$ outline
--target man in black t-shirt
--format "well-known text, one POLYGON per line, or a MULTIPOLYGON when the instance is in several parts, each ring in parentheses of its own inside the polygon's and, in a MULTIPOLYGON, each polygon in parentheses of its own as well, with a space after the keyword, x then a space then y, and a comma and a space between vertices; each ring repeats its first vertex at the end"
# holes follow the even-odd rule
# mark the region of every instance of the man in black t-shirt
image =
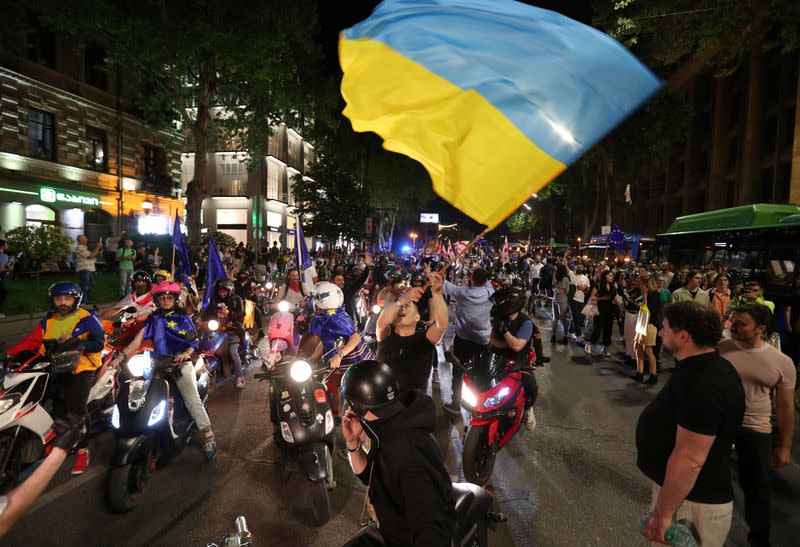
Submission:
POLYGON ((396 303, 388 303, 381 312, 377 322, 376 336, 378 343, 376 359, 387 364, 398 381, 401 391, 419 390, 425 391, 435 355, 435 347, 441 339, 448 325, 448 311, 443 295, 444 272, 432 272, 426 269, 426 274, 430 282, 431 297, 427 303, 431 324, 424 330, 416 330, 420 320, 419 303, 426 291, 426 287, 412 287, 401 295, 396 303))
POLYGON ((745 413, 744 389, 736 369, 726 360, 721 357, 715 347, 721 336, 720 318, 714 311, 691 302, 682 302, 666 306, 661 332, 663 347, 672 352, 676 360, 675 372, 654 401, 641 414, 636 428, 637 466, 653 482, 651 512, 644 529, 645 536, 652 541, 664 543, 664 535, 674 518, 688 520, 700 538, 698 543, 706 547, 723 546, 730 528, 733 506, 733 494, 730 471, 730 450, 745 413))

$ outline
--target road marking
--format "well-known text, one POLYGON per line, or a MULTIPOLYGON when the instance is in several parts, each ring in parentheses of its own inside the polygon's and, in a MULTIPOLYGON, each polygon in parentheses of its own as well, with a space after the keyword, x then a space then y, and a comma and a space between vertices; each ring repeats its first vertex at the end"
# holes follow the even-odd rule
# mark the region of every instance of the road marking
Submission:
POLYGON ((108 466, 94 467, 78 477, 74 477, 70 480, 41 496, 26 514, 30 515, 52 502, 58 499, 79 487, 89 484, 103 475, 108 472, 108 466))

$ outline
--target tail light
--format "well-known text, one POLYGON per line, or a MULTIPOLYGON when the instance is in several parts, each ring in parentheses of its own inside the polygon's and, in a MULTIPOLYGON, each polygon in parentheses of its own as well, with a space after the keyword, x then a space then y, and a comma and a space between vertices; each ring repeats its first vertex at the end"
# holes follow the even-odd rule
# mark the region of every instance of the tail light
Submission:
POLYGON ((320 404, 326 403, 327 399, 327 395, 325 389, 321 389, 317 388, 319 389, 315 389, 314 393, 315 401, 320 404))

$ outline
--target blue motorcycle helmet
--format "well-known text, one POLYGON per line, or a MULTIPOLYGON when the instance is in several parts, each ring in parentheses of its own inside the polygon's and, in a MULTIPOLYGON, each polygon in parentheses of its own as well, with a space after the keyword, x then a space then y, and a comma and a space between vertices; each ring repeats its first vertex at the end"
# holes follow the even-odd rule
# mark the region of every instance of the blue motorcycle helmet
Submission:
POLYGON ((83 291, 75 282, 61 281, 62 282, 57 282, 50 286, 48 290, 48 299, 51 310, 55 311, 54 297, 59 296, 73 296, 75 301, 72 307, 72 311, 75 311, 81 303, 83 296, 83 291))

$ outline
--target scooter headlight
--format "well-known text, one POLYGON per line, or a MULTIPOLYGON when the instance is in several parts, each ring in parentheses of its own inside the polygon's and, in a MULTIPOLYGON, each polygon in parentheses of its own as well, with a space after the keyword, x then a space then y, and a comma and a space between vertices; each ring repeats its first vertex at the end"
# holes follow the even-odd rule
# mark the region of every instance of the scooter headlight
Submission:
POLYGON ((483 408, 491 408, 500 405, 510 392, 510 388, 506 386, 501 389, 498 393, 489 397, 485 400, 483 404, 483 408))
POLYGON ((131 377, 138 378, 142 378, 149 375, 152 366, 152 362, 150 357, 150 353, 146 351, 142 354, 138 354, 130 358, 127 362, 127 369, 131 377))
POLYGON ((118 406, 115 404, 113 407, 112 411, 111 422, 112 427, 116 429, 119 429, 120 425, 120 414, 118 406))
POLYGON ((148 423, 148 427, 152 426, 156 424, 164 418, 166 406, 166 400, 161 400, 152 411, 149 418, 148 423))
POLYGON ((279 312, 288 312, 290 308, 290 305, 288 301, 280 301, 277 306, 279 312))
POLYGON ((295 382, 304 383, 310 379, 313 371, 311 366, 308 362, 301 360, 293 362, 290 368, 290 376, 295 382))
POLYGON ((282 421, 280 424, 282 436, 284 440, 288 443, 293 443, 294 441, 293 435, 289 426, 287 422, 282 421))
POLYGON ((334 427, 334 419, 332 411, 330 409, 326 411, 325 418, 325 434, 328 435, 333 431, 334 427))
POLYGON ((216 320, 212 319, 208 321, 207 326, 210 331, 217 331, 219 328, 219 322, 216 320))
POLYGON ((273 288, 273 284, 272 282, 268 282, 265 284, 265 288, 268 290, 274 289, 273 288))
POLYGON ((466 403, 469 407, 475 407, 478 401, 477 396, 469 387, 465 385, 462 390, 462 402, 466 403))
POLYGON ((382 310, 381 306, 376 304, 372 306, 372 313, 378 315, 376 314, 380 314, 382 310))
POLYGON ((8 411, 18 403, 20 399, 20 395, 16 393, 13 393, 0 399, 0 415, 8 411))

